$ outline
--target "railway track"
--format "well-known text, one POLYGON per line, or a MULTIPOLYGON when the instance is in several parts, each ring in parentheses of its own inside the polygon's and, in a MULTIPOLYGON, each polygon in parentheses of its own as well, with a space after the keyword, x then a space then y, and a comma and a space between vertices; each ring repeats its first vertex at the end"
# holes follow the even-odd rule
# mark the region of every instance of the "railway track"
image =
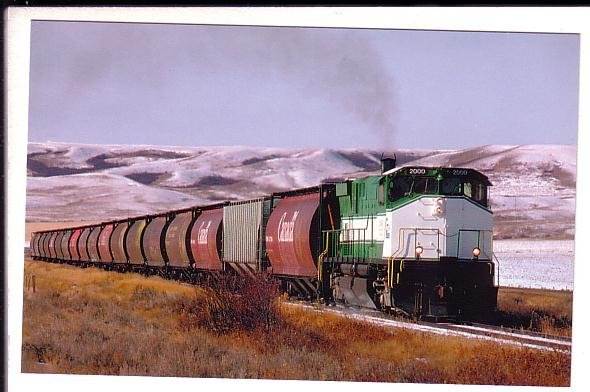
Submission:
POLYGON ((523 346, 528 347, 547 350, 555 350, 563 352, 571 352, 571 338, 565 337, 555 336, 528 331, 524 331, 490 325, 474 323, 468 324, 444 324, 440 326, 452 331, 471 333, 477 336, 487 337, 499 341, 506 341, 510 343, 516 343, 523 346))
POLYGON ((519 347, 548 351, 555 351, 565 353, 571 353, 571 338, 565 337, 551 336, 534 332, 524 331, 477 323, 462 324, 450 323, 436 323, 395 319, 392 316, 375 311, 338 305, 334 307, 328 306, 319 306, 296 302, 286 302, 286 305, 302 307, 314 311, 335 314, 351 319, 386 327, 400 328, 447 336, 455 336, 492 342, 519 347))

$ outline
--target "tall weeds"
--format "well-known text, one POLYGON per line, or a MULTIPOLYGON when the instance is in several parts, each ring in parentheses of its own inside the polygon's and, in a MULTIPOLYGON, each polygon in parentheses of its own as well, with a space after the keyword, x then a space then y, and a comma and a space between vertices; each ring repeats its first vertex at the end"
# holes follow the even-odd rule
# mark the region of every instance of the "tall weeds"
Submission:
POLYGON ((196 297, 189 301, 179 301, 178 308, 180 314, 181 326, 186 329, 196 326, 205 328, 219 334, 238 331, 246 331, 261 330, 267 333, 281 322, 277 301, 280 294, 278 284, 269 274, 262 273, 251 277, 241 277, 224 275, 213 281, 210 287, 202 288, 204 295, 196 297))
POLYGON ((491 321, 497 325, 562 336, 571 336, 572 330, 572 309, 573 293, 569 291, 562 291, 516 288, 500 288, 498 299, 498 311, 493 314, 491 321))

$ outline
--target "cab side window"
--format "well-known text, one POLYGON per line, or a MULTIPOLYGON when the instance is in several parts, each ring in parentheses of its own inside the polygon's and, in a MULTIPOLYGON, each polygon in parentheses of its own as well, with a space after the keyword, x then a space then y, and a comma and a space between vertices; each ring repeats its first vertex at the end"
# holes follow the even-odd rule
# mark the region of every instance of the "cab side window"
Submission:
POLYGON ((487 189, 486 185, 477 181, 467 181, 463 183, 463 194, 467 197, 480 204, 487 207, 487 189))
POLYGON ((474 192, 473 199, 477 202, 483 205, 487 205, 487 186, 481 183, 477 183, 475 184, 474 185, 474 192))
POLYGON ((470 198, 472 198, 472 184, 469 182, 464 182, 463 185, 463 191, 464 195, 470 198))

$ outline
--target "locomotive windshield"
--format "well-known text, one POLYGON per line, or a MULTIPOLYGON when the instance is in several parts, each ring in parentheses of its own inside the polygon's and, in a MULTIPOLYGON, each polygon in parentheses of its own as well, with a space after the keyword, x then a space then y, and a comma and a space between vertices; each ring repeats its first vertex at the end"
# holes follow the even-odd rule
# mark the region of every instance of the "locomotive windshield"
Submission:
POLYGON ((415 177, 413 183, 413 192, 423 194, 437 194, 438 183, 437 179, 433 177, 415 177))
POLYGON ((394 179, 390 184, 390 192, 389 196, 391 202, 399 199, 410 194, 411 186, 412 188, 413 178, 409 176, 402 176, 394 179))
POLYGON ((424 194, 431 195, 465 196, 483 206, 487 207, 488 203, 487 196, 487 187, 485 183, 472 178, 456 176, 443 177, 439 175, 437 176, 419 176, 400 175, 393 177, 389 185, 389 201, 393 202, 407 196, 424 194))
POLYGON ((446 195, 461 195, 462 193, 461 187, 462 183, 461 179, 457 177, 452 177, 448 178, 444 178, 441 182, 440 187, 440 193, 446 195))
POLYGON ((456 177, 449 177, 441 180, 440 183, 440 194, 458 196, 463 195, 484 206, 487 206, 487 186, 479 181, 471 179, 456 177))

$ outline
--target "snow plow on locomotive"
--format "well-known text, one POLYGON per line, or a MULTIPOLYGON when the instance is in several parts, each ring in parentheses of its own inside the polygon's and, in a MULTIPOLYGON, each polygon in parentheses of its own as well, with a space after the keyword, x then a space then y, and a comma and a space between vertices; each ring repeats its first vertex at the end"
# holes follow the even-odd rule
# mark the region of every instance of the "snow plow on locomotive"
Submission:
POLYGON ((400 312, 419 318, 450 319, 480 316, 496 307, 498 289, 492 251, 492 213, 489 207, 487 189, 491 184, 484 175, 472 169, 415 167, 392 167, 378 175, 279 193, 250 200, 195 207, 148 216, 136 217, 87 226, 33 233, 30 250, 35 259, 126 271, 134 271, 191 281, 209 278, 218 274, 251 275, 264 271, 273 275, 290 296, 400 312))

